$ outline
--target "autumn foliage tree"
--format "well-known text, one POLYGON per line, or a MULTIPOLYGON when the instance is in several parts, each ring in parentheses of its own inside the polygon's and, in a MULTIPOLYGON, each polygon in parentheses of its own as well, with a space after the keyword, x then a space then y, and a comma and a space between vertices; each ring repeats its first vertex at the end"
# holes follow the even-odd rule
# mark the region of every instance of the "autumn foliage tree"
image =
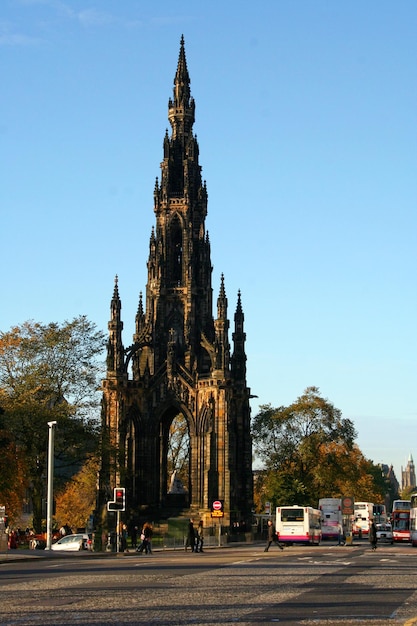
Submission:
POLYGON ((90 515, 96 506, 97 484, 97 475, 99 468, 99 462, 98 457, 93 455, 88 457, 86 461, 78 473, 57 493, 55 498, 56 504, 55 520, 58 527, 68 523, 70 527, 74 529, 86 527, 90 515))
MULTIPOLYGON (((5 432, 16 455, 10 459, 10 468, 28 489, 33 508, 33 524, 36 531, 41 531, 43 514, 42 500, 45 496, 45 485, 47 472, 46 461, 48 441, 48 421, 58 421, 55 436, 55 455, 56 485, 72 476, 86 457, 97 444, 100 399, 98 391, 102 365, 98 358, 104 349, 105 337, 85 316, 81 316, 63 324, 52 323, 45 325, 29 321, 6 332, 0 332, 0 405, 4 411, 0 418, 0 430, 5 432)), ((19 515, 21 508, 22 500, 18 512, 15 508, 16 504, 10 504, 9 514, 19 515)), ((5 498, 5 493, 0 491, 0 498, 5 498)))
POLYGON ((273 408, 269 405, 263 405, 258 415, 254 418, 252 431, 255 454, 263 461, 265 469, 259 473, 255 486, 255 500, 259 510, 263 510, 264 501, 270 501, 275 507, 279 504, 300 504, 316 506, 321 497, 340 497, 348 495, 361 500, 383 502, 386 487, 382 479, 378 480, 374 464, 365 458, 355 442, 356 433, 352 421, 342 417, 340 410, 334 407, 332 403, 321 397, 318 388, 310 387, 293 403, 287 407, 273 408))
POLYGON ((8 517, 8 522, 13 525, 22 507, 26 491, 28 486, 26 461, 22 451, 18 449, 10 433, 6 430, 0 430, 0 505, 5 507, 8 517))

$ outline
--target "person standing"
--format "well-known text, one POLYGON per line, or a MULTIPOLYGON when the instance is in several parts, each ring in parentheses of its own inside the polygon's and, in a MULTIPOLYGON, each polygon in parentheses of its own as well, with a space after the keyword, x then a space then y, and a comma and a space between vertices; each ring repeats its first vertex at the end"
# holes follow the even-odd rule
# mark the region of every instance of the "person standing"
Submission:
POLYGON ((137 545, 137 542, 138 526, 133 522, 132 521, 130 533, 131 541, 132 548, 136 549, 137 545))
POLYGON ((190 519, 189 521, 187 534, 185 546, 185 551, 187 551, 187 547, 189 546, 191 547, 191 551, 194 552, 195 550, 195 541, 196 539, 193 519, 190 519))
POLYGON ((377 531, 374 519, 372 519, 371 526, 370 524, 368 538, 371 545, 372 550, 376 550, 377 546, 377 531))
POLYGON ((195 550, 197 552, 203 552, 204 537, 203 536, 203 522, 204 521, 200 520, 197 529, 196 533, 195 550))
POLYGON ((268 520, 267 533, 267 542, 266 546, 264 550, 266 552, 268 551, 273 542, 282 550, 283 550, 283 546, 279 543, 274 526, 272 522, 272 520, 268 520))

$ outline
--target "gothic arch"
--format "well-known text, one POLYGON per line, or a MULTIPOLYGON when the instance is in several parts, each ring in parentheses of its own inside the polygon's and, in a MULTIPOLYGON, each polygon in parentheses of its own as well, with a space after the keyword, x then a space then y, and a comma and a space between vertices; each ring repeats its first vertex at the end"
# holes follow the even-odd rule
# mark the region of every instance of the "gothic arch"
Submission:
POLYGON ((163 503, 172 504, 173 499, 178 505, 179 499, 184 506, 188 506, 192 498, 192 484, 191 459, 193 454, 192 441, 195 440, 195 423, 192 415, 188 409, 183 403, 174 402, 164 407, 160 413, 158 421, 160 434, 159 439, 160 479, 160 498, 163 503), (170 433, 170 428, 173 421, 180 414, 187 424, 188 436, 189 453, 187 473, 187 484, 183 484, 186 490, 186 497, 181 499, 177 497, 172 499, 168 492, 168 486, 171 480, 171 476, 168 470, 168 448, 170 433))

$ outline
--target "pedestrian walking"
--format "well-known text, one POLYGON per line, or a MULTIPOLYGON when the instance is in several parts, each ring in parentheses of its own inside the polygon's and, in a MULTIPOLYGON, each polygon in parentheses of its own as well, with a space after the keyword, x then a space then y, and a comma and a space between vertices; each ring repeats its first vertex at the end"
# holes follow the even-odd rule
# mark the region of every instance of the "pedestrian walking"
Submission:
POLYGON ((283 547, 278 540, 278 539, 272 520, 268 520, 267 533, 267 543, 265 548, 264 551, 267 552, 272 544, 273 543, 274 543, 283 551, 283 547))
POLYGON ((189 521, 186 540, 185 545, 185 551, 187 551, 187 547, 191 547, 191 551, 194 552, 195 550, 195 541, 196 539, 194 525, 193 519, 190 519, 189 521))
POLYGON ((121 523, 120 533, 121 551, 123 552, 127 551, 127 544, 128 532, 127 525, 123 523, 121 523))
POLYGON ((197 529, 196 534, 195 547, 195 551, 198 552, 203 552, 204 537, 203 534, 203 522, 204 521, 200 520, 197 529))
POLYGON ((370 524, 368 538, 371 545, 372 550, 375 551, 377 547, 377 531, 374 519, 372 519, 371 526, 370 524))
POLYGON ((142 553, 143 551, 147 554, 152 554, 152 549, 151 542, 153 531, 151 524, 147 521, 142 528, 141 537, 141 545, 137 548, 137 552, 142 553))

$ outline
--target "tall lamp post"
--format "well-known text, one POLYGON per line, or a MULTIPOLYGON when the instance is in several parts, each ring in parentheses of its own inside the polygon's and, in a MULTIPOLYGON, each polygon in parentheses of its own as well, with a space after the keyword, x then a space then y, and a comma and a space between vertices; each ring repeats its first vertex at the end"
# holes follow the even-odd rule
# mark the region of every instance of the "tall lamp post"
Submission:
POLYGON ((50 550, 52 542, 52 527, 53 505, 53 486, 54 464, 54 428, 58 422, 52 421, 48 423, 49 430, 48 437, 48 451, 47 494, 47 523, 46 550, 50 550))

